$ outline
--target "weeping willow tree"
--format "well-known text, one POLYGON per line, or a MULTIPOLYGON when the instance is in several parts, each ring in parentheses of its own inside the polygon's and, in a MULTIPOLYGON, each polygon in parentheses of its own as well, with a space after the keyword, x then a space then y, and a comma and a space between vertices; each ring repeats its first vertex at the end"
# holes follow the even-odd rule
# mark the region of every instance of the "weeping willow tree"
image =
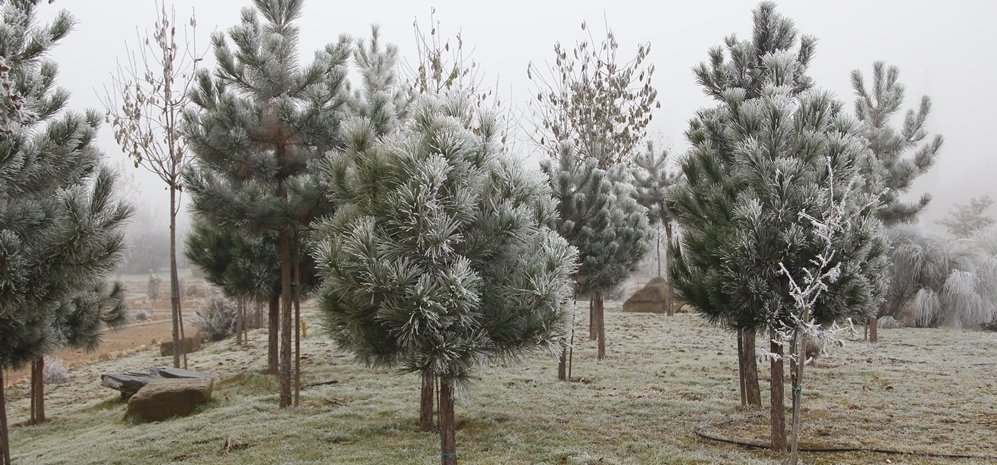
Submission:
POLYGON ((910 310, 911 323, 919 327, 932 327, 943 326, 972 328, 993 323, 997 316, 997 228, 982 229, 968 238, 957 238, 929 233, 914 226, 904 225, 891 228, 889 234, 893 247, 890 252, 892 264, 890 270, 891 284, 883 310, 885 315, 902 318, 905 310, 910 310))

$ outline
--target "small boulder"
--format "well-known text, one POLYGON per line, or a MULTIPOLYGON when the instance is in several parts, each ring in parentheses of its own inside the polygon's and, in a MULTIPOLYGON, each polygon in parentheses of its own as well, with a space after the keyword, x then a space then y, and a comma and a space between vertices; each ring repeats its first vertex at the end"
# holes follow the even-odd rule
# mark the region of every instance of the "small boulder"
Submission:
MULTIPOLYGON (((198 351, 201 346, 202 339, 199 333, 196 333, 192 335, 184 337, 181 343, 184 349, 184 353, 192 353, 198 351)), ((171 339, 160 343, 160 352, 162 356, 173 356, 173 343, 171 339)))
POLYGON ((196 408, 210 400, 213 387, 213 380, 209 378, 165 378, 150 382, 131 397, 128 402, 125 416, 142 421, 159 421, 178 416, 187 416, 193 413, 196 408))
POLYGON ((643 287, 637 291, 629 298, 624 302, 622 310, 626 312, 665 313, 667 308, 667 283, 661 276, 653 278, 643 287))

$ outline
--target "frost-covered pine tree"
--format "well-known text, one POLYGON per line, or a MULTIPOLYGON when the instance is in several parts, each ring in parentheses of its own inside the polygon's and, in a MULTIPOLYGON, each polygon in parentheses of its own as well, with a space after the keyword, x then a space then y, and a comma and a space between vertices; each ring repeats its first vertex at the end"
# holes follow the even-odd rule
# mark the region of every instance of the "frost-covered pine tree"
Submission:
MULTIPOLYGON (((902 196, 909 191, 914 180, 931 167, 943 143, 943 136, 937 135, 929 140, 925 126, 931 107, 930 99, 926 96, 922 97, 917 111, 908 110, 903 119, 902 128, 892 127, 903 103, 905 88, 898 80, 899 69, 876 61, 873 66, 873 82, 868 89, 861 71, 854 70, 851 75, 853 87, 856 94, 855 113, 862 126, 863 134, 873 155, 864 171, 865 176, 871 181, 867 183, 869 191, 882 195, 882 203, 876 215, 889 227, 902 223, 915 223, 919 214, 932 198, 929 194, 923 194, 918 201, 913 203, 905 201, 902 196)), ((867 336, 872 343, 878 340, 878 318, 886 309, 882 308, 867 318, 867 336)))
POLYGON ((123 245, 122 227, 131 210, 113 197, 114 173, 100 164, 101 154, 93 144, 101 118, 95 111, 82 114, 63 111, 70 95, 54 85, 58 66, 44 57, 50 47, 64 38, 74 23, 69 13, 59 12, 49 25, 37 25, 34 2, 17 0, 0 4, 0 63, 4 76, 1 95, 4 119, 0 132, 0 335, 0 445, 0 464, 10 465, 3 370, 21 367, 62 344, 72 336, 60 325, 75 318, 89 322, 100 318, 83 310, 92 308, 65 305, 99 284, 119 262, 123 245))
POLYGON ((862 132, 874 157, 869 171, 864 174, 878 180, 876 194, 882 195, 882 203, 877 214, 885 225, 914 222, 932 197, 924 193, 916 203, 905 202, 901 197, 910 190, 913 181, 931 167, 943 143, 943 136, 937 135, 926 141, 928 134, 925 126, 932 105, 928 96, 922 96, 918 110, 908 110, 903 119, 902 128, 894 128, 892 124, 903 103, 905 88, 899 81, 899 68, 876 61, 873 66, 873 81, 871 87, 867 88, 862 74, 858 69, 851 72, 852 84, 856 94, 855 111, 856 117, 862 124, 862 132))
MULTIPOLYGON (((776 331, 786 326, 795 305, 789 291, 791 286, 780 272, 780 262, 791 270, 803 269, 824 247, 812 229, 801 227, 798 220, 801 212, 818 217, 820 193, 833 179, 835 192, 847 192, 847 187, 859 181, 859 172, 869 157, 859 126, 841 113, 841 104, 825 92, 815 91, 805 73, 815 40, 805 36, 794 51, 797 33, 790 20, 775 13, 771 3, 763 3, 755 12, 755 40, 749 43, 728 39, 728 49, 734 57, 728 64, 719 48, 712 52, 712 71, 704 64, 696 71, 701 83, 718 101, 718 106, 698 112, 687 134, 694 147, 680 162, 686 180, 671 192, 673 211, 682 231, 670 269, 678 294, 709 320, 735 329, 776 331), (744 72, 736 72, 738 64, 751 63, 744 72)), ((865 311, 878 304, 883 292, 884 247, 873 203, 863 202, 855 195, 845 205, 852 220, 833 245, 842 273, 813 308, 815 321, 826 322, 865 311)), ((773 449, 785 449, 783 347, 774 340, 771 345, 771 409, 773 449)), ((747 369, 745 358, 755 359, 753 354, 742 354, 742 368, 747 369)))
MULTIPOLYGON (((350 96, 347 81, 347 62, 351 52, 350 39, 344 36, 317 52, 312 63, 303 66, 298 60, 298 30, 294 22, 301 14, 302 2, 298 0, 256 0, 253 8, 244 9, 240 24, 229 31, 227 39, 221 32, 211 36, 217 65, 213 73, 201 69, 191 96, 193 108, 185 113, 185 131, 190 149, 195 157, 193 168, 187 171, 183 180, 191 196, 194 216, 224 228, 239 228, 248 233, 271 232, 276 235, 280 270, 281 296, 279 374, 281 408, 292 404, 292 314, 295 256, 300 256, 301 233, 313 219, 329 212, 332 207, 318 189, 313 162, 340 144, 339 130, 350 96)), ((272 320, 270 332, 278 332, 272 320)))
MULTIPOLYGON (((796 56, 792 76, 782 77, 790 82, 789 91, 794 94, 810 89, 813 83, 806 71, 814 51, 816 38, 806 35, 801 36, 792 21, 777 13, 773 3, 764 2, 753 11, 753 31, 751 40, 739 40, 733 35, 725 39, 725 47, 715 47, 709 51, 709 64, 702 63, 693 69, 705 94, 720 102, 733 91, 746 100, 759 98, 765 82, 770 79, 772 72, 762 61, 764 57, 777 55, 796 56)), ((764 321, 756 321, 750 318, 733 318, 728 304, 718 299, 710 304, 708 293, 696 291, 701 279, 687 279, 677 293, 688 297, 699 294, 694 300, 687 300, 710 321, 724 323, 738 334, 739 383, 742 394, 742 405, 761 406, 758 382, 755 345, 757 329, 765 329, 764 321)), ((692 121, 686 135, 693 147, 686 164, 701 156, 703 160, 703 167, 690 166, 718 185, 728 183, 734 141, 728 141, 726 131, 733 124, 721 109, 700 110, 692 121)), ((703 202, 723 202, 715 210, 696 213, 704 222, 698 227, 705 227, 711 222, 716 222, 719 231, 731 228, 732 212, 727 200, 736 195, 736 186, 731 186, 722 192, 703 192, 716 200, 703 198, 703 202)), ((701 257, 696 265, 705 269, 723 267, 719 257, 708 253, 701 257)), ((709 251, 709 241, 726 240, 720 237, 707 235, 702 243, 689 242, 684 247, 709 251)), ((669 262, 670 274, 676 286, 680 286, 669 262)), ((691 220, 688 216, 677 223, 684 227, 691 220)), ((678 192, 688 192, 690 185, 680 185, 678 192)), ((710 289, 720 283, 711 282, 701 284, 710 289)), ((672 248, 669 252, 675 262, 678 252, 672 248)))
MULTIPOLYGON (((667 196, 668 189, 676 184, 680 178, 679 174, 671 172, 668 167, 668 153, 664 150, 657 150, 652 142, 648 141, 646 151, 635 157, 634 182, 638 194, 637 201, 647 209, 651 223, 656 226, 657 236, 655 240, 657 271, 659 277, 663 276, 661 264, 661 241, 660 232, 663 227, 665 231, 665 263, 669 262, 667 245, 671 243, 673 238, 672 217, 668 203, 667 196)), ((666 280, 666 311, 670 317, 673 313, 672 285, 670 278, 666 280)))
MULTIPOLYGON (((563 143, 557 159, 544 161, 540 168, 548 177, 554 197, 558 201, 556 229, 578 252, 578 269, 575 275, 576 293, 588 295, 591 301, 590 326, 590 338, 598 340, 597 359, 605 358, 604 294, 617 286, 633 272, 649 248, 652 234, 646 209, 636 201, 637 193, 628 172, 623 168, 608 170, 599 167, 599 160, 591 158, 580 160, 572 146, 563 143)), ((564 361, 562 356, 559 378, 564 379, 564 361)))
POLYGON ((412 119, 400 132, 380 138, 370 120, 354 119, 345 131, 347 147, 330 155, 324 172, 328 195, 340 208, 317 228, 315 254, 324 283, 319 304, 328 331, 339 346, 354 353, 359 360, 371 366, 396 366, 412 372, 423 372, 428 366, 439 378, 441 453, 443 464, 456 464, 454 387, 467 380, 477 365, 493 359, 514 360, 529 350, 544 349, 558 353, 566 328, 567 304, 576 251, 550 228, 557 211, 544 180, 523 170, 518 162, 500 153, 493 116, 478 113, 466 98, 441 98, 426 94, 412 108, 412 119))

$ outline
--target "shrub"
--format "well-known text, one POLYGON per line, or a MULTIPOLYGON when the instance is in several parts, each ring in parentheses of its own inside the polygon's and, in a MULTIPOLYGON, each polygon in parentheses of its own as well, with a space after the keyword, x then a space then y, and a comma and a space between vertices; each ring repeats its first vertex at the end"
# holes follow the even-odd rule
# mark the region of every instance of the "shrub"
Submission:
POLYGON ((45 366, 43 372, 42 379, 44 384, 60 384, 66 381, 68 376, 68 370, 63 361, 57 358, 51 358, 46 360, 45 366))
POLYGON ((148 320, 149 316, 148 312, 144 310, 140 310, 136 312, 135 316, 135 320, 141 322, 148 320))
POLYGON ((197 318, 194 325, 199 328, 202 334, 210 341, 218 341, 234 334, 237 319, 236 308, 234 304, 226 299, 219 297, 214 297, 208 300, 197 313, 197 318))
POLYGON ((902 326, 894 317, 890 316, 886 316, 879 319, 878 324, 879 328, 886 329, 894 329, 902 327, 902 326))

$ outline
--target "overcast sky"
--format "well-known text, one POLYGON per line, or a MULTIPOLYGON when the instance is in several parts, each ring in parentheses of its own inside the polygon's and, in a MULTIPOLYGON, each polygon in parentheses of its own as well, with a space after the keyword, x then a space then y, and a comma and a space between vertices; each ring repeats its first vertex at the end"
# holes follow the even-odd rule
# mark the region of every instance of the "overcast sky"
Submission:
MULTIPOLYGON (((545 63, 553 56, 552 46, 556 40, 570 46, 583 37, 580 22, 601 27, 605 15, 620 44, 620 56, 631 57, 639 41, 653 44, 649 61, 656 66, 654 81, 662 107, 656 111, 650 132, 676 155, 688 149, 682 134, 696 109, 711 104, 694 82, 691 67, 706 59, 708 48, 721 44, 726 35, 751 36, 751 11, 758 3, 747 1, 656 2, 637 1, 432 1, 370 1, 338 2, 306 0, 301 21, 301 57, 309 60, 313 52, 342 34, 367 37, 371 23, 381 25, 383 38, 399 46, 403 57, 411 57, 414 41, 413 20, 426 24, 432 6, 445 34, 463 33, 465 46, 472 47, 491 83, 498 79, 500 97, 524 113, 532 87, 525 74, 528 62, 545 63)), ((914 107, 922 94, 932 97, 933 111, 928 123, 929 132, 945 136, 945 144, 935 167, 918 181, 911 193, 931 192, 934 196, 928 220, 943 216, 954 204, 986 193, 997 199, 994 134, 997 126, 997 1, 835 1, 789 0, 778 2, 778 11, 794 20, 800 30, 820 39, 811 72, 818 86, 833 91, 851 107, 854 100, 849 78, 850 70, 861 69, 869 76, 873 62, 880 59, 899 67, 907 92, 906 108, 914 107)), ((96 91, 106 85, 127 40, 134 44, 137 27, 145 31, 154 22, 156 13, 153 0, 59 0, 40 6, 42 17, 50 17, 58 8, 67 9, 79 20, 76 29, 51 55, 60 64, 60 84, 72 92, 71 108, 100 108, 96 91)), ((194 8, 198 23, 198 45, 205 48, 211 31, 226 30, 239 21, 240 9, 251 4, 249 0, 174 1, 179 23, 184 23, 194 8)), ((99 141, 114 165, 124 159, 106 126, 99 141)), ((143 196, 166 200, 166 194, 143 175, 143 196)))

